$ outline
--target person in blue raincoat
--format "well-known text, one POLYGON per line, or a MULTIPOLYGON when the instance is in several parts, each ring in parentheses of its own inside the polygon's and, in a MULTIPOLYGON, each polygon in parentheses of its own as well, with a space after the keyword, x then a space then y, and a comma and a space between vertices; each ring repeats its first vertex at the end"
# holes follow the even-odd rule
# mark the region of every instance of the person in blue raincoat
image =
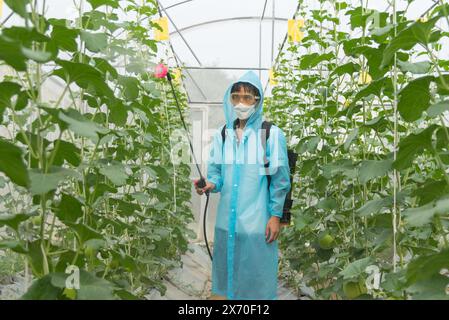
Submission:
POLYGON ((212 295, 224 297, 228 299, 277 299, 278 259, 278 245, 277 240, 280 230, 280 221, 286 196, 290 189, 290 175, 285 134, 282 130, 273 124, 266 147, 266 157, 269 162, 270 186, 268 190, 267 172, 264 166, 264 150, 261 142, 266 136, 260 134, 263 120, 263 103, 264 99, 262 85, 257 75, 252 71, 248 71, 240 79, 229 86, 224 95, 223 104, 226 121, 226 138, 223 146, 221 128, 214 135, 209 155, 206 185, 202 190, 195 185, 198 194, 202 194, 207 190, 221 193, 215 227, 212 270, 212 295))

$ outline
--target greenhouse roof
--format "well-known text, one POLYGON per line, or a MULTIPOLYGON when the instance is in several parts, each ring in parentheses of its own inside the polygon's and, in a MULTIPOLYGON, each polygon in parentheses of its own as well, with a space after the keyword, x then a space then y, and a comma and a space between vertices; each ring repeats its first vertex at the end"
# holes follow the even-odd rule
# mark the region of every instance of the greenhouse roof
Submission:
MULTIPOLYGON (((167 62, 170 67, 182 66, 184 78, 184 86, 190 103, 213 104, 221 104, 224 91, 231 81, 236 81, 246 70, 253 70, 260 76, 266 95, 270 96, 269 71, 275 65, 279 52, 287 46, 287 29, 288 19, 294 18, 307 20, 315 10, 320 9, 320 1, 316 0, 285 0, 281 1, 267 0, 158 0, 161 15, 168 18, 169 40, 160 42, 158 58, 167 62)), ((73 0, 46 0, 49 17, 64 18, 72 18, 78 14, 73 0)), ((396 0, 396 10, 403 10, 408 6, 406 15, 414 20, 438 4, 438 0, 426 0, 414 1, 410 4, 405 0, 396 0)), ((367 7, 382 12, 393 10, 389 0, 362 0, 367 7)), ((350 17, 342 15, 337 29, 350 33, 350 17)), ((360 0, 347 0, 355 7, 360 6, 360 0)), ((21 23, 14 18, 7 22, 10 26, 21 23)), ((9 10, 6 6, 3 15, 7 15, 9 10)), ((124 21, 131 18, 123 16, 124 21)))
MULTIPOLYGON (((236 80, 245 70, 253 70, 259 74, 267 94, 271 88, 268 81, 270 68, 274 65, 280 49, 286 47, 287 25, 288 19, 297 18, 307 19, 307 16, 302 16, 298 10, 309 12, 315 9, 319 9, 319 1, 313 0, 304 0, 300 6, 298 1, 248 0, 243 1, 235 0, 222 1, 218 0, 159 0, 162 15, 168 17, 170 34, 168 56, 174 54, 176 63, 184 66, 185 85, 189 96, 189 101, 208 104, 221 104, 222 95, 231 80, 236 80)), ((421 0, 418 5, 416 1, 408 7, 407 14, 412 18, 417 18, 436 4, 437 0, 421 0)), ((392 11, 389 0, 366 0, 368 7, 380 11, 392 11)), ((340 30, 350 31, 349 24, 349 17, 340 17, 342 22, 339 26, 340 30)), ((407 1, 396 1, 397 10, 404 10, 407 6, 407 1)), ((360 1, 347 1, 355 6, 360 5, 360 1)))

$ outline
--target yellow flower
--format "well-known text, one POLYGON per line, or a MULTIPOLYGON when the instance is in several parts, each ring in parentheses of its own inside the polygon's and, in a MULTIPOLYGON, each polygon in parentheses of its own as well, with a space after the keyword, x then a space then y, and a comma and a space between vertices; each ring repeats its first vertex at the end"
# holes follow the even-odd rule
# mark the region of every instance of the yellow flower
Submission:
POLYGON ((274 68, 270 68, 269 73, 269 79, 270 85, 272 85, 273 86, 278 84, 277 80, 276 79, 276 75, 273 69, 274 68))
POLYGON ((169 38, 168 22, 168 18, 166 17, 161 17, 160 19, 156 19, 151 22, 158 24, 162 29, 162 31, 158 29, 155 27, 153 27, 153 29, 155 36, 155 40, 158 41, 168 40, 169 38))
POLYGON ((289 42, 300 42, 304 37, 304 33, 299 29, 304 26, 304 20, 302 19, 297 20, 293 19, 289 19, 288 22, 288 34, 289 42))
POLYGON ((181 83, 181 74, 182 76, 181 70, 180 68, 176 68, 175 70, 174 68, 174 81, 179 84, 181 83))
POLYGON ((363 70, 360 74, 358 83, 361 85, 365 84, 369 84, 372 80, 372 78, 368 72, 364 71, 363 70))

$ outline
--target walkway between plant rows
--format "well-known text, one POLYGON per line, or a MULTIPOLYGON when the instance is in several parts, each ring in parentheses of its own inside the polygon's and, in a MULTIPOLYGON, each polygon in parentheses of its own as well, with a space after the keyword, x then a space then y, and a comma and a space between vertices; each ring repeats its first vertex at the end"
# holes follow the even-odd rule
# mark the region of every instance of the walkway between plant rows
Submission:
MULTIPOLYGON (((209 298, 211 289, 211 262, 204 244, 199 242, 190 242, 189 247, 193 252, 187 251, 182 257, 182 267, 171 270, 164 278, 164 284, 167 289, 163 297, 156 289, 145 296, 149 300, 180 300, 184 299, 191 300, 200 300, 209 298)), ((306 297, 295 294, 293 289, 286 287, 284 282, 279 279, 278 296, 278 300, 288 300, 307 299, 306 297)))

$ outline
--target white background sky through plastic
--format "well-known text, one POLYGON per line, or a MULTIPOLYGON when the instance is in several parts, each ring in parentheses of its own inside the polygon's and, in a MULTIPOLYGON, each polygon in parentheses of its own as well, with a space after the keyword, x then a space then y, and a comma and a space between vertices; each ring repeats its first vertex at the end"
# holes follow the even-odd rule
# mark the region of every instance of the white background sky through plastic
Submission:
MULTIPOLYGON (((183 35, 203 66, 226 67, 242 67, 246 68, 259 67, 259 20, 239 20, 233 21, 214 23, 182 31, 183 35)), ((176 25, 180 29, 204 22, 228 18, 262 16, 265 0, 193 0, 166 10, 176 25)), ((220 101, 229 82, 236 79, 246 71, 240 70, 192 70, 191 73, 206 95, 206 100, 187 77, 185 82, 190 96, 193 101, 220 101)), ((272 5, 275 1, 275 16, 280 18, 291 19, 298 4, 297 0, 268 0, 265 12, 265 20, 262 24, 262 68, 269 68, 272 64, 272 20, 272 5)), ((77 16, 72 0, 47 0, 47 17, 64 18, 73 18, 77 16)), ((177 55, 186 66, 200 66, 182 39, 178 34, 173 34, 170 40, 177 55)), ((414 20, 423 12, 433 4, 433 0, 415 0, 408 9, 407 17, 414 20)), ((277 56, 278 49, 284 38, 287 30, 287 21, 276 21, 274 27, 274 58, 277 56)), ((389 6, 387 0, 368 0, 368 7, 384 12, 389 6)), ((303 7, 310 9, 319 9, 317 0, 304 0, 303 7)), ((184 0, 160 0, 162 7, 168 7, 184 0)), ((261 79, 264 87, 268 80, 268 71, 261 71, 261 79)), ((397 0, 397 10, 403 10, 406 6, 406 0, 397 0)), ((348 18, 339 25, 342 30, 349 31, 348 18)), ((21 18, 14 18, 9 21, 7 25, 22 24, 21 18)), ((166 41, 161 47, 161 56, 165 57, 166 41)), ((11 11, 4 5, 3 18, 11 11)), ((356 6, 361 5, 359 0, 346 1, 351 2, 356 6)), ((174 27, 170 22, 169 27, 170 32, 176 31, 174 27)), ((169 65, 174 66, 174 60, 170 59, 169 65)), ((391 7, 387 10, 392 11, 391 7)))

